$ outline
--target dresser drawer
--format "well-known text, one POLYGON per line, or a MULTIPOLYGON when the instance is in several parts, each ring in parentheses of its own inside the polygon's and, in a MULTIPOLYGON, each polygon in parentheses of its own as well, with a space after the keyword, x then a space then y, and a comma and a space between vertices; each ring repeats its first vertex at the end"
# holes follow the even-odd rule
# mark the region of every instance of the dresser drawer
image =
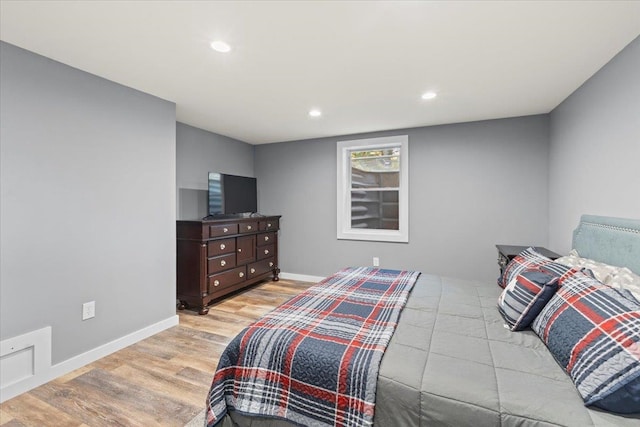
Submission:
POLYGON ((239 224, 239 233, 254 233, 258 231, 258 223, 256 222, 244 222, 239 224))
POLYGON ((208 276, 208 285, 209 293, 214 293, 218 290, 226 287, 231 286, 246 280, 246 266, 241 266, 243 267, 238 267, 231 270, 208 276))
POLYGON ((235 238, 212 241, 207 243, 207 257, 214 257, 220 255, 231 253, 235 253, 236 246, 236 242, 235 238))
POLYGON ((258 234, 257 237, 257 246, 262 246, 267 245, 274 244, 275 240, 275 232, 271 233, 258 234))
POLYGON ((273 270, 275 264, 274 262, 274 258, 269 258, 250 264, 248 267, 247 275, 250 278, 269 272, 273 270))
POLYGON ((220 271, 227 270, 236 266, 236 257, 234 253, 225 255, 213 258, 208 258, 207 266, 207 270, 209 274, 215 273, 220 271))
POLYGON ((260 221, 259 224, 259 230, 262 231, 278 230, 279 228, 279 220, 277 219, 270 219, 268 220, 260 221))
POLYGON ((259 260, 275 256, 275 245, 266 245, 264 246, 260 246, 257 250, 257 259, 259 260))
POLYGON ((238 223, 230 223, 232 224, 214 225, 209 225, 209 237, 213 238, 214 237, 219 237, 227 235, 231 235, 238 234, 238 223))

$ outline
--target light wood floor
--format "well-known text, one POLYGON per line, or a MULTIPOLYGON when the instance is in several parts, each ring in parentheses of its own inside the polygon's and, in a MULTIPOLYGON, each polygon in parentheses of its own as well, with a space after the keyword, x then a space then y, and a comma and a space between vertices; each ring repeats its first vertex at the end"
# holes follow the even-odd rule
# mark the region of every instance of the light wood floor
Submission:
POLYGON ((0 404, 0 427, 35 426, 183 426, 204 408, 206 395, 221 353, 229 341, 247 325, 294 295, 308 288, 312 283, 281 280, 277 282, 266 282, 211 306, 208 315, 201 316, 191 311, 178 311, 180 324, 12 399, 0 404))

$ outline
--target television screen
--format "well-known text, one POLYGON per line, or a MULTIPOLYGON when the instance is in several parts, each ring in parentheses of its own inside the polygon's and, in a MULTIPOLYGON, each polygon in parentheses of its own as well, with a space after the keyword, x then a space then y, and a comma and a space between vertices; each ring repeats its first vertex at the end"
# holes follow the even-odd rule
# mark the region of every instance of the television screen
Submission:
POLYGON ((256 178, 231 175, 210 172, 208 178, 208 195, 209 215, 252 213, 257 212, 257 182, 256 178))

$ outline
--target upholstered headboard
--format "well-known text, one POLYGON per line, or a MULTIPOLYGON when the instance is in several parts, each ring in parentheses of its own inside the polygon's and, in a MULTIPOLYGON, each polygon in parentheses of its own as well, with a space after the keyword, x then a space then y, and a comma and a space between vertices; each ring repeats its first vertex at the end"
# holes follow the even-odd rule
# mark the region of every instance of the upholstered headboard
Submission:
POLYGON ((589 215, 582 215, 579 225, 573 232, 573 248, 583 257, 592 259, 613 265, 627 267, 636 273, 640 275, 640 220, 618 218, 589 215))

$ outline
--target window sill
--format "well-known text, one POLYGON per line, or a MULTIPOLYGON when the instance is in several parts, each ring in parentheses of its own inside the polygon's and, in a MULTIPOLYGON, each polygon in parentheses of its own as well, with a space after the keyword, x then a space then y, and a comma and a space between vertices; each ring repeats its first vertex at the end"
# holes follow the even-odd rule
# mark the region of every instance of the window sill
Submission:
POLYGON ((353 230, 345 231, 339 230, 337 234, 337 240, 350 240, 373 241, 387 242, 408 243, 408 234, 400 231, 392 230, 373 230, 369 229, 363 230, 353 230))

